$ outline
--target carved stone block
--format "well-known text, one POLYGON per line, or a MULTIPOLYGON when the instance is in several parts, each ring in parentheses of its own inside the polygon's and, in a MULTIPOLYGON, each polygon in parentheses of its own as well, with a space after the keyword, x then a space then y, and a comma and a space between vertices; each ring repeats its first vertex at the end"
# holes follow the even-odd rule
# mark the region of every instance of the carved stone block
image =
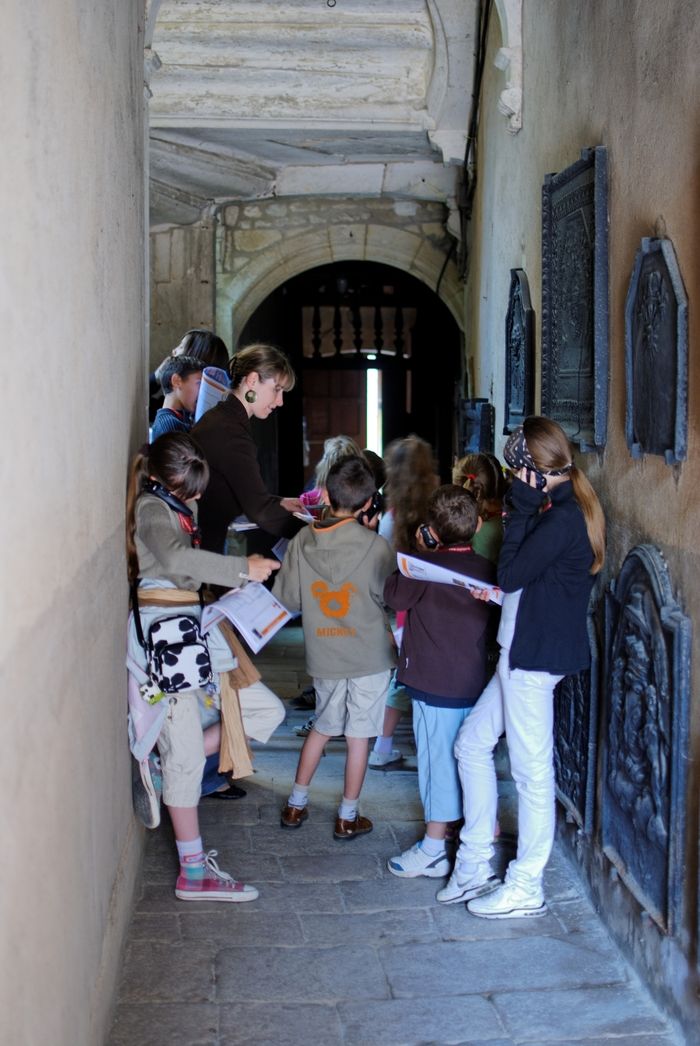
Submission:
POLYGON ((505 327, 506 364, 504 425, 503 434, 508 435, 529 415, 534 412, 534 363, 535 313, 532 307, 527 276, 523 269, 512 269, 508 308, 505 327))
POLYGON ((554 760, 557 797, 567 812, 588 836, 593 829, 597 748, 599 658, 599 640, 593 615, 589 609, 588 630, 591 659, 591 667, 573 676, 566 676, 556 687, 554 697, 554 760))
POLYGON ((583 150, 579 161, 563 171, 545 176, 542 194, 543 203, 542 336, 542 413, 560 423, 571 440, 584 452, 605 446, 607 429, 608 368, 607 154, 604 147, 583 150))
POLYGON ((602 837, 604 851, 631 892, 666 933, 674 935, 679 917, 684 866, 686 768, 688 757, 691 623, 673 597, 667 566, 661 552, 648 544, 632 548, 608 594, 606 613, 606 722, 603 776, 602 837))
POLYGON ((643 238, 635 259, 625 310, 626 407, 625 425, 627 442, 633 457, 649 454, 663 455, 667 463, 672 464, 685 459, 687 453, 688 337, 687 298, 671 241, 667 239, 643 238))

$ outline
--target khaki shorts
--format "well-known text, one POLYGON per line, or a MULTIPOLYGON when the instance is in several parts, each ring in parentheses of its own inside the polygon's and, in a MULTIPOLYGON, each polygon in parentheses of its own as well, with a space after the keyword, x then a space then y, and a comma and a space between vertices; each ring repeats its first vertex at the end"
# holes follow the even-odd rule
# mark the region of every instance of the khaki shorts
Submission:
POLYGON ((387 693, 392 676, 391 669, 371 675, 337 680, 314 678, 313 683, 316 693, 316 704, 317 718, 313 727, 320 733, 329 736, 344 735, 348 737, 365 738, 375 737, 381 734, 387 693))
POLYGON ((163 781, 163 802, 168 806, 190 808, 198 806, 201 794, 202 775, 205 761, 204 746, 197 691, 189 691, 169 698, 169 707, 158 738, 158 749, 161 761, 163 781))
POLYGON ((238 691, 239 695, 243 725, 246 736, 262 743, 266 743, 277 727, 284 721, 286 714, 284 703, 263 683, 259 681, 238 691))

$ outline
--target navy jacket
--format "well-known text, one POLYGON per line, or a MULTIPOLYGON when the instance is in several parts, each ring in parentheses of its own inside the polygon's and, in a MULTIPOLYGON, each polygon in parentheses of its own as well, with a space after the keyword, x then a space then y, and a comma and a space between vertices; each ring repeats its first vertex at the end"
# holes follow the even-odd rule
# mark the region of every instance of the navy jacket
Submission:
POLYGON ((498 566, 498 584, 506 593, 522 589, 510 653, 510 667, 559 675, 573 674, 589 666, 590 656, 586 623, 588 605, 594 578, 590 573, 593 557, 583 514, 574 497, 572 483, 568 481, 557 486, 551 492, 551 508, 539 513, 545 497, 542 493, 515 478, 509 495, 510 504, 498 566))

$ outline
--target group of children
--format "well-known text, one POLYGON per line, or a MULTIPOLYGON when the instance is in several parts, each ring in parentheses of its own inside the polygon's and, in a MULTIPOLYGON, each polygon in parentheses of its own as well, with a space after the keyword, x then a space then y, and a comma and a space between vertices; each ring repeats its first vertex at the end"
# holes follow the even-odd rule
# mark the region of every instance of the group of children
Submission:
MULTIPOLYGON (((559 425, 543 417, 529 417, 505 448, 513 479, 504 499, 504 474, 494 457, 477 453, 457 463, 451 484, 439 485, 429 446, 415 436, 397 442, 387 453, 388 509, 377 531, 377 479, 366 457, 353 445, 325 471, 312 495, 327 508, 290 541, 272 591, 288 609, 302 613, 307 666, 316 693, 316 714, 303 745, 292 789, 279 817, 282 828, 299 830, 307 818, 309 788, 328 739, 342 734, 348 742, 343 791, 332 833, 345 841, 372 830, 372 822, 357 809, 374 737, 373 766, 387 766, 401 757, 391 742, 394 728, 408 701, 412 707, 420 793, 426 824, 424 837, 403 853, 388 858, 388 870, 398 877, 450 878, 437 894, 439 903, 466 901, 472 914, 492 919, 544 914, 542 876, 553 841, 552 697, 559 678, 587 666, 586 609, 593 579, 603 560, 604 520, 596 496, 572 460, 570 445, 559 425), (492 752, 505 729, 519 800, 518 852, 502 884, 491 868, 497 797, 492 752), (397 551, 450 570, 456 583, 446 584, 404 576, 397 568, 397 551), (445 848, 449 828, 464 820, 455 864, 445 848), (398 650, 391 627, 389 610, 401 617, 398 650), (496 650, 496 597, 504 592, 496 650)), ((206 483, 206 464, 188 436, 169 434, 158 439, 134 475, 129 512, 132 574, 146 588, 169 586, 192 592, 200 582, 234 585, 270 577, 280 564, 257 556, 241 561, 196 549, 195 501, 206 483), (186 461, 186 442, 196 450, 186 461)), ((250 900, 258 891, 221 872, 199 839, 195 779, 208 748, 201 727, 194 743, 193 708, 187 708, 189 727, 177 728, 188 700, 183 694, 171 701, 162 744, 164 797, 173 821, 182 867, 175 893, 183 899, 250 900), (179 746, 197 748, 185 774, 171 754, 179 746)))

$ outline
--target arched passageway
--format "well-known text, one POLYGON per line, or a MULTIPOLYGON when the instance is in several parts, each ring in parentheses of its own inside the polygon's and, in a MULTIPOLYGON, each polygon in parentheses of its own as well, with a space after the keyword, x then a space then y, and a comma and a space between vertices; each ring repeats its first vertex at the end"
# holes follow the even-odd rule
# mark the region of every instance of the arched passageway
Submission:
POLYGON ((392 266, 368 262, 340 262, 313 268, 283 283, 258 307, 240 334, 240 346, 261 340, 281 344, 291 357, 300 385, 276 417, 276 427, 268 423, 257 430, 268 480, 276 490, 278 477, 287 489, 300 489, 309 478, 326 437, 342 432, 354 437, 363 446, 368 444, 374 414, 379 448, 413 431, 433 445, 443 477, 448 475, 454 448, 454 403, 460 385, 461 335, 454 318, 435 292, 417 278, 392 266))

